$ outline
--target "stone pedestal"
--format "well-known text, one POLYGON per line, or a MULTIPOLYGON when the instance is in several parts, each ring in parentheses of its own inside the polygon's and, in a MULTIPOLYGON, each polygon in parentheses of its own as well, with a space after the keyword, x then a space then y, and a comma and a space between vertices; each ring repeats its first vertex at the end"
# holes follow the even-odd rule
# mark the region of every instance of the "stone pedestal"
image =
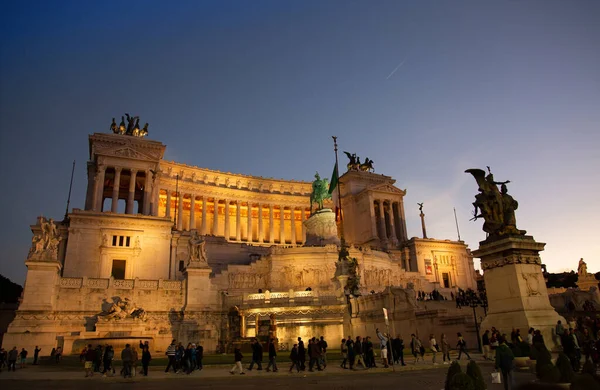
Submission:
POLYGON ((61 265, 58 261, 49 259, 30 259, 25 262, 27 269, 27 273, 26 282, 23 293, 23 300, 19 307, 19 311, 51 311, 55 309, 56 289, 58 282, 61 265))
POLYGON ((594 287, 598 288, 599 282, 595 277, 593 274, 589 274, 585 276, 580 275, 578 280, 577 283, 577 287, 582 291, 588 291, 593 287, 594 287))
POLYGON ((338 236, 335 213, 330 209, 317 210, 309 219, 303 222, 306 229, 306 246, 323 246, 331 244, 340 245, 340 240, 338 236))
POLYGON ((212 284, 209 278, 210 274, 213 271, 209 268, 198 268, 188 267, 185 272, 186 282, 185 302, 184 311, 201 311, 206 310, 217 309, 221 306, 218 300, 218 292, 214 289, 211 288, 212 284))
POLYGON ((503 333, 510 334, 513 328, 521 330, 521 334, 526 334, 530 327, 541 330, 548 349, 554 349, 557 340, 554 334, 554 327, 559 319, 566 325, 565 319, 558 314, 551 306, 541 268, 541 261, 538 253, 544 249, 545 244, 537 242, 530 236, 504 236, 499 238, 482 241, 478 250, 473 252, 474 257, 480 258, 483 271, 489 307, 488 314, 481 324, 483 330, 495 327, 503 333))

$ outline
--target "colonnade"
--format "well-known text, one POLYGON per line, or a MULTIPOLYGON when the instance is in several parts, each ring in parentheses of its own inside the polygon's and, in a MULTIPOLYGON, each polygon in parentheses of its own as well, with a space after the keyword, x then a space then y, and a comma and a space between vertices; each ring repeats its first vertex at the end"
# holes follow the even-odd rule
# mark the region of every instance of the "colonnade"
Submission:
POLYGON ((176 229, 181 231, 195 229, 202 235, 222 236, 231 241, 265 244, 288 244, 295 245, 304 243, 306 234, 303 223, 309 212, 307 206, 266 203, 246 200, 232 199, 221 199, 217 197, 184 193, 177 193, 163 189, 160 193, 160 210, 158 215, 172 219, 176 225, 176 229))
POLYGON ((151 176, 150 169, 141 170, 116 166, 98 165, 94 177, 91 207, 93 211, 108 211, 103 209, 104 200, 109 197, 112 199, 110 211, 116 213, 118 210, 118 203, 119 199, 126 199, 126 205, 125 214, 131 214, 156 215, 156 204, 152 204, 153 194, 152 181, 147 179, 151 176), (136 198, 136 184, 140 178, 143 179, 141 187, 143 192, 141 202, 141 209, 134 211, 134 205, 136 198), (123 177, 128 181, 128 190, 126 196, 121 194, 120 187, 123 177), (106 185, 106 178, 107 172, 113 174, 112 188, 106 185), (106 196, 107 189, 109 194, 106 196))
POLYGON ((404 209, 403 202, 386 199, 373 199, 371 206, 372 233, 382 241, 388 241, 394 244, 407 240, 406 228, 404 218, 404 209))

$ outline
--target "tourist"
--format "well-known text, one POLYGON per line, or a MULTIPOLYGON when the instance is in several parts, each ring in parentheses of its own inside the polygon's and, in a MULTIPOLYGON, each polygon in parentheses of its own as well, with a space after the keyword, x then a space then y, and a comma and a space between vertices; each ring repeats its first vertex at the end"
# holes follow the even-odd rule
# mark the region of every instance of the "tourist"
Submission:
POLYGON ((142 354, 142 362, 143 374, 144 376, 148 376, 148 370, 149 364, 151 360, 151 353, 150 353, 148 344, 143 345, 142 354))
POLYGON ((504 389, 507 390, 512 389, 513 385, 513 377, 512 373, 514 356, 510 348, 506 345, 504 337, 499 337, 499 345, 495 352, 496 352, 495 361, 495 366, 496 370, 500 370, 502 374, 504 389))
POLYGON ((348 352, 348 357, 349 369, 352 370, 354 365, 355 359, 354 343, 350 335, 347 339, 346 344, 348 352))
POLYGON ((96 350, 93 349, 92 344, 89 344, 87 348, 85 359, 84 368, 86 373, 85 377, 92 377, 93 375, 93 366, 94 362, 96 359, 96 350))
POLYGON ((100 372, 100 368, 102 364, 102 360, 103 352, 102 347, 101 345, 97 345, 96 350, 95 348, 96 356, 94 363, 94 372, 100 372))
POLYGON ((188 376, 193 370, 193 368, 191 364, 192 356, 192 344, 190 343, 189 342, 183 353, 182 364, 182 369, 188 376))
POLYGON ((28 351, 24 349, 26 348, 22 348, 21 352, 19 353, 20 363, 20 367, 21 369, 24 368, 26 362, 26 358, 28 353, 28 351))
POLYGON ((588 328, 584 328, 583 333, 581 338, 583 353, 585 357, 585 362, 589 362, 594 342, 590 333, 589 332, 588 328))
POLYGON ((244 371, 243 370, 242 362, 243 356, 240 350, 240 348, 235 348, 234 351, 234 358, 235 364, 231 370, 230 369, 230 374, 234 375, 235 374, 235 370, 238 369, 240 373, 240 375, 245 375, 244 371))
POLYGON ((319 345, 321 352, 321 363, 324 369, 327 365, 327 356, 326 354, 328 345, 323 336, 320 337, 319 345))
POLYGON ((36 344, 34 351, 34 356, 33 365, 37 365, 38 363, 39 354, 41 350, 41 348, 39 348, 36 344))
POLYGON ((389 367, 388 362, 388 350, 387 346, 388 340, 389 339, 388 335, 380 332, 377 328, 376 331, 377 336, 380 340, 380 345, 381 357, 383 361, 384 367, 384 368, 388 368, 389 367))
POLYGON ((363 344, 363 350, 365 357, 365 362, 367 367, 370 368, 376 368, 375 356, 374 347, 372 342, 369 336, 368 336, 364 339, 363 344))
POLYGON ((581 354, 581 349, 578 337, 575 332, 573 328, 569 328, 569 337, 572 339, 574 348, 574 353, 576 361, 576 363, 575 367, 573 367, 576 372, 578 372, 580 368, 581 354))
POLYGON ((346 340, 345 338, 341 340, 340 350, 341 352, 342 363, 340 365, 341 368, 346 369, 347 369, 346 365, 348 358, 348 348, 346 344, 346 340))
POLYGON ((176 373, 179 373, 182 369, 182 361, 185 353, 185 349, 182 344, 183 343, 179 342, 176 348, 175 359, 176 373))
POLYGON ((317 366, 318 371, 322 371, 322 369, 320 363, 320 355, 318 343, 316 341, 314 337, 310 339, 309 338, 308 353, 310 359, 309 362, 309 371, 313 373, 313 370, 315 363, 317 366))
POLYGON ((420 341, 416 336, 415 334, 411 334, 411 340, 410 344, 411 350, 412 353, 415 358, 414 364, 418 363, 420 351, 422 347, 422 345, 420 341))
POLYGON ((144 347, 148 347, 148 350, 150 350, 149 344, 149 340, 148 342, 147 340, 143 342, 140 340, 139 344, 139 348, 142 352, 144 348, 144 347))
POLYGON ((490 340, 490 347, 491 351, 495 353, 495 349, 499 346, 498 337, 500 336, 499 332, 496 331, 494 327, 492 327, 491 335, 490 340))
POLYGON ((114 358, 114 350, 112 346, 108 345, 106 345, 104 352, 103 361, 103 365, 104 367, 102 373, 104 377, 108 371, 109 375, 112 370, 112 375, 114 375, 115 371, 112 362, 114 358))
POLYGON ((443 332, 441 335, 442 352, 443 356, 443 364, 447 365, 451 361, 449 352, 450 350, 450 346, 447 338, 445 334, 443 332))
POLYGON ((305 346, 303 341, 302 341, 301 337, 298 337, 298 358, 300 365, 300 370, 304 371, 305 370, 306 352, 305 346))
POLYGON ((122 374, 124 378, 131 378, 132 376, 132 372, 131 372, 133 361, 133 354, 129 344, 126 344, 125 347, 121 353, 121 358, 123 367, 122 370, 122 374))
POLYGON ((0 348, 0 372, 1 372, 3 367, 6 365, 7 357, 7 352, 4 348, 0 348))
POLYGON ((362 346, 361 337, 357 336, 355 341, 354 344, 354 351, 356 358, 355 363, 355 367, 352 369, 356 369, 357 364, 362 364, 363 368, 366 369, 367 367, 364 360, 364 352, 362 346))
POLYGON ((545 344, 544 341, 543 337, 540 330, 535 330, 533 336, 532 340, 532 344, 535 345, 545 344))
POLYGON ((431 334, 430 337, 430 347, 433 357, 432 356, 432 361, 433 365, 437 365, 438 364, 436 361, 436 356, 438 351, 438 347, 437 343, 433 334, 431 334))
POLYGON ((203 361, 203 346, 202 346, 199 341, 196 347, 196 359, 198 371, 203 369, 202 359, 203 361))
POLYGON ((458 338, 457 345, 458 352, 458 356, 457 360, 461 360, 460 359, 463 352, 466 355, 468 360, 471 360, 470 356, 466 349, 466 342, 463 337, 461 333, 459 333, 461 332, 457 333, 458 338))
MULTIPOLYGON (((80 355, 80 362, 82 362, 82 364, 85 360, 85 352, 87 352, 87 348, 85 346, 80 355)), ((56 349, 54 348, 52 348, 50 355, 51 360, 55 360, 56 353, 56 349)))
POLYGON ((137 350, 133 347, 131 347, 132 358, 131 365, 132 366, 131 370, 131 374, 134 376, 136 376, 137 372, 137 368, 139 360, 138 361, 139 358, 137 350))
POLYGON ((16 345, 13 349, 8 352, 8 371, 10 372, 12 367, 12 372, 16 371, 16 363, 18 356, 18 351, 16 345))
POLYGON ((483 355, 484 360, 489 360, 490 358, 489 354, 490 352, 490 340, 489 335, 490 331, 486 330, 483 335, 482 337, 482 341, 483 355))
POLYGON ((197 367, 196 348, 196 344, 194 343, 192 343, 191 348, 190 355, 191 353, 190 362, 191 371, 194 371, 197 367))
POLYGON ((527 336, 527 344, 531 347, 533 344, 533 338, 535 330, 533 327, 529 329, 527 336))
POLYGON ((298 344, 294 344, 290 354, 290 359, 292 363, 290 367, 289 372, 291 373, 294 367, 296 367, 298 373, 300 369, 298 358, 298 344))
POLYGON ((393 340, 394 361, 398 364, 399 362, 402 366, 406 366, 406 365, 404 361, 404 343, 402 337, 399 335, 397 335, 397 338, 393 340))
POLYGON ((56 350, 55 355, 55 360, 57 364, 60 363, 62 356, 62 347, 58 347, 56 350))
POLYGON ((248 369, 249 370, 251 371, 255 363, 257 366, 257 370, 262 370, 263 348, 260 342, 256 339, 257 338, 253 339, 253 343, 251 344, 252 354, 252 359, 250 365, 248 369))
POLYGON ((269 362, 267 366, 266 371, 269 372, 271 371, 271 367, 273 367, 273 372, 277 372, 278 370, 276 363, 276 358, 277 354, 276 352, 275 339, 271 338, 268 345, 269 362))
POLYGON ((175 357, 177 350, 176 340, 172 340, 171 344, 167 347, 166 353, 165 353, 168 359, 168 364, 165 370, 165 372, 169 372, 169 368, 173 367, 173 371, 176 373, 177 371, 176 366, 176 362, 175 357))

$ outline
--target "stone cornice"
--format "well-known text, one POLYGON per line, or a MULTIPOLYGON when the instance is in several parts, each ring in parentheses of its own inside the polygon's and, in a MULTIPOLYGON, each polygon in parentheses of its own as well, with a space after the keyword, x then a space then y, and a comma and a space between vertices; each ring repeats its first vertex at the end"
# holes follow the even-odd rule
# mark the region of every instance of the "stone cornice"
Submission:
MULTIPOLYGON (((113 150, 119 150, 120 146, 123 150, 128 149, 142 154, 138 158, 158 161, 163 157, 166 146, 160 142, 150 140, 143 138, 117 134, 95 133, 89 136, 89 148, 90 160, 94 160, 95 155, 113 155, 113 150)), ((125 156, 123 157, 136 158, 135 156, 125 156)))
POLYGON ((87 225, 130 228, 133 227, 149 227, 170 229, 173 223, 170 219, 162 217, 158 217, 139 215, 120 214, 108 212, 98 212, 76 209, 74 209, 69 215, 71 227, 75 225, 87 225))

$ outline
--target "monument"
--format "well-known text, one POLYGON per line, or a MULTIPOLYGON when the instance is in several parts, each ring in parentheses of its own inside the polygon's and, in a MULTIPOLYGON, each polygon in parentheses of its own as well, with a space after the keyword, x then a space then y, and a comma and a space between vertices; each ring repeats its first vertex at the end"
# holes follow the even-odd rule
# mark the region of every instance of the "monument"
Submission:
POLYGON ((470 169, 465 172, 472 174, 479 187, 479 193, 475 196, 473 220, 484 218, 483 230, 488 234, 486 240, 480 242, 479 249, 473 252, 474 256, 480 258, 488 299, 488 313, 481 325, 483 329, 489 329, 493 326, 507 333, 513 329, 519 329, 524 332, 531 328, 539 329, 542 333, 547 346, 551 348, 555 346, 554 327, 558 320, 567 323, 551 306, 542 271, 539 253, 544 249, 545 243, 539 243, 531 236, 527 236, 525 231, 517 229, 515 214, 518 204, 508 193, 506 184, 511 181, 496 182, 488 166, 488 175, 482 169, 470 169), (497 190, 499 184, 502 190, 497 190))
POLYGON ((593 287, 598 288, 599 281, 595 277, 595 275, 587 272, 587 265, 585 261, 581 258, 578 264, 578 279, 577 284, 578 288, 582 291, 589 291, 593 287))

